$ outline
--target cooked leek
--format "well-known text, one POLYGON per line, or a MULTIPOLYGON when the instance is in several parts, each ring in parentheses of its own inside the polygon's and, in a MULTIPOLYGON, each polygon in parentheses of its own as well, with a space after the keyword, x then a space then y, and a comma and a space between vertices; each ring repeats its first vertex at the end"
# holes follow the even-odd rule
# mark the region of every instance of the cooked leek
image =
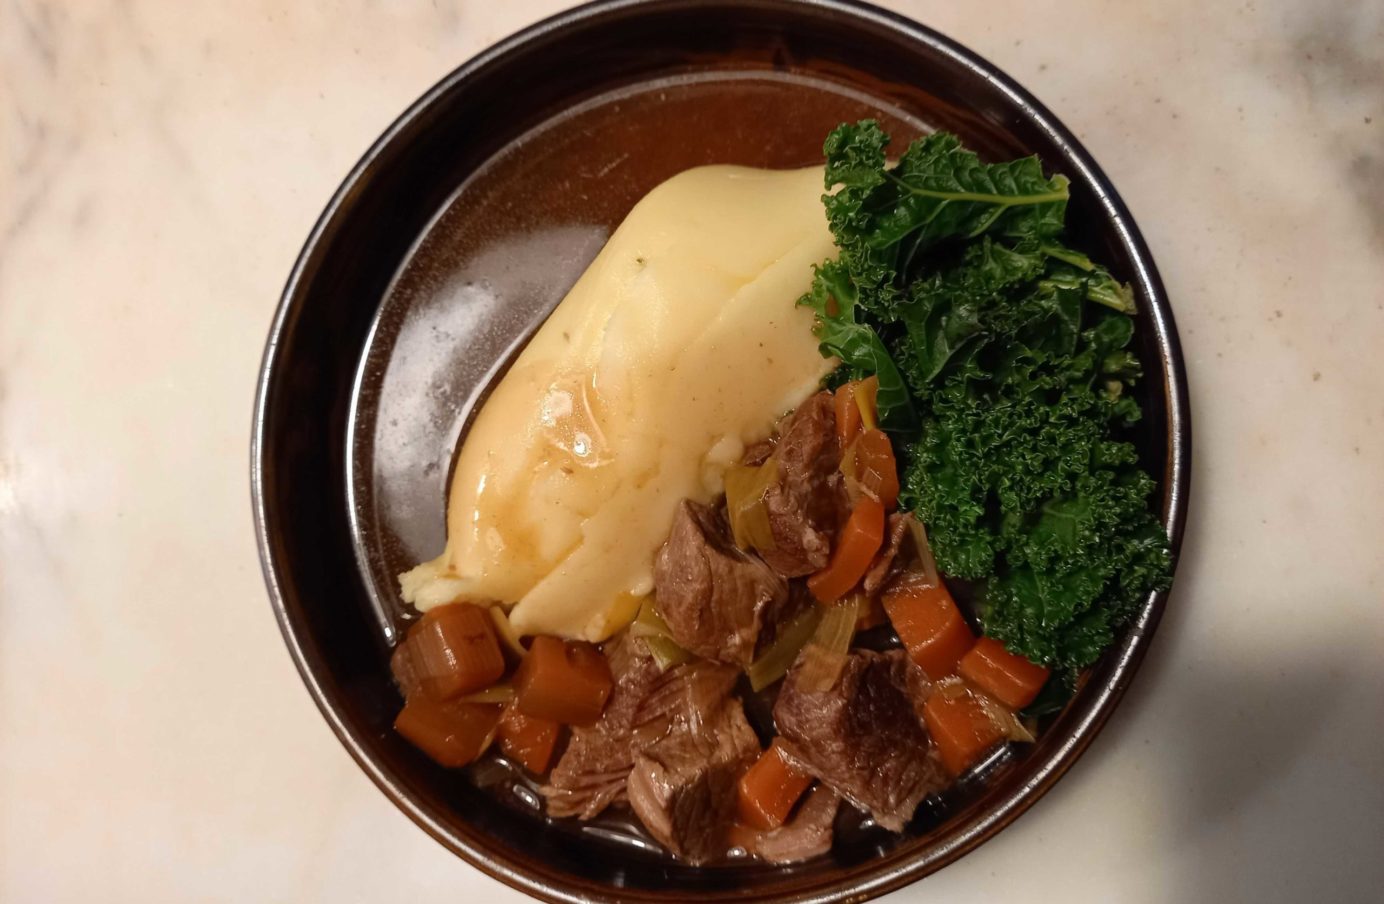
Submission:
POLYGON ((724 479, 727 509, 734 540, 737 546, 745 550, 752 548, 765 551, 774 550, 775 544, 764 498, 770 488, 777 485, 779 480, 779 468, 776 459, 772 457, 759 466, 735 465, 728 469, 724 479))
POLYGON ((823 608, 813 603, 782 629, 769 648, 745 670, 753 690, 757 692, 771 685, 782 677, 794 663, 803 647, 813 635, 822 617, 823 608))
POLYGON ((654 660, 660 672, 665 672, 670 668, 688 661, 692 658, 692 654, 667 636, 650 635, 640 639, 654 660))
POLYGON ((458 698, 461 702, 485 704, 508 704, 516 698, 516 691, 510 683, 499 683, 479 691, 458 698))
POLYGON ((654 599, 651 595, 643 601, 637 615, 629 628, 630 636, 643 643, 661 672, 691 659, 693 655, 677 643, 673 638, 666 622, 658 611, 654 599))
POLYGON ((648 637, 671 637, 671 632, 666 622, 657 610, 654 598, 651 596, 644 599, 634 620, 629 627, 630 635, 635 638, 648 637))
POLYGON ((800 659, 798 686, 809 693, 827 692, 838 680, 845 665, 848 651, 855 632, 858 616, 858 598, 852 596, 826 608, 811 639, 804 647, 800 659))

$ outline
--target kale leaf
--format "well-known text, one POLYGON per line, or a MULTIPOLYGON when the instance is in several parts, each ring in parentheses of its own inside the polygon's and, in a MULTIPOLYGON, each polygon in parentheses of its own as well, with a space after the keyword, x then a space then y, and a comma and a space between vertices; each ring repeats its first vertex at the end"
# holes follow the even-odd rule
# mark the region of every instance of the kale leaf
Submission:
POLYGON ((1015 651, 1070 675, 1094 661, 1151 590, 1167 586, 1171 570, 1166 534, 1148 506, 1155 485, 1122 435, 1141 415, 1128 390, 1141 375, 1130 348, 1134 326, 1132 293, 1103 267, 1062 243, 1068 184, 1061 176, 1045 177, 1036 157, 985 165, 952 135, 937 132, 913 143, 892 167, 885 160, 889 139, 873 121, 838 127, 826 140, 826 210, 840 255, 817 269, 812 291, 800 302, 815 309, 822 352, 840 357, 853 375, 880 375, 879 412, 906 462, 903 499, 926 523, 939 566, 950 575, 984 581, 979 610, 984 629, 1015 651))

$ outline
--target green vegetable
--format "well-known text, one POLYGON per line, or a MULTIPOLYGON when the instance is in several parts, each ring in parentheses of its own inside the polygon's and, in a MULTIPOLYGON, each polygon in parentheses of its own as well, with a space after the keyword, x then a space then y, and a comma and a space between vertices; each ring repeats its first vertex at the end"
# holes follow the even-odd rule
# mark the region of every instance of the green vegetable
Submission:
POLYGON ((666 622, 658 611, 653 598, 649 597, 643 601, 635 619, 630 626, 630 635, 644 644, 646 649, 653 658, 660 672, 691 659, 692 654, 680 646, 673 638, 666 622))
POLYGON ((769 648, 745 670, 754 692, 759 692, 784 676, 797 658, 804 645, 811 639, 821 618, 823 607, 813 603, 782 629, 769 648))
POLYGON ((876 331, 868 325, 856 322, 856 291, 848 271, 838 263, 829 261, 816 268, 812 292, 799 302, 812 307, 819 316, 817 336, 823 357, 836 356, 846 365, 836 373, 848 373, 852 379, 875 374, 879 379, 877 408, 883 429, 897 433, 917 430, 918 422, 907 385, 876 331))
POLYGON ((780 474, 777 460, 771 457, 759 466, 734 465, 727 470, 724 478, 727 512, 734 541, 739 548, 746 550, 772 551, 776 546, 765 503, 765 496, 770 489, 778 484, 780 474))
POLYGON ((1133 335, 1133 295, 1104 268, 1061 243, 1068 187, 1062 176, 1045 177, 1036 158, 984 165, 952 135, 932 134, 912 144, 891 169, 885 162, 886 135, 871 121, 838 127, 826 141, 828 187, 841 186, 823 198, 840 257, 817 268, 813 291, 800 302, 816 310, 822 351, 840 356, 853 377, 880 374, 879 409, 905 463, 904 500, 926 524, 939 567, 949 575, 986 581, 980 600, 983 627, 1017 653, 1070 674, 1094 661, 1150 590, 1166 586, 1171 570, 1165 534, 1148 505, 1155 483, 1139 466, 1133 446, 1120 437, 1141 415, 1128 389, 1140 376, 1137 358, 1127 349, 1133 335))

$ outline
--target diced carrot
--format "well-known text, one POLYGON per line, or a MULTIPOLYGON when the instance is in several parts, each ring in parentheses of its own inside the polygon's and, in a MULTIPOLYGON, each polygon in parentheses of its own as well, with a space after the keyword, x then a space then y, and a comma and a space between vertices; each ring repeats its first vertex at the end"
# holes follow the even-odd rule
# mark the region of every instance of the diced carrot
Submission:
POLYGON ((421 691, 422 685, 421 679, 412 654, 412 646, 406 638, 395 647, 391 655, 390 662, 391 670, 396 686, 406 701, 421 691))
POLYGON ((964 690, 958 694, 952 694, 940 689, 933 692, 924 705, 924 721, 938 749, 943 765, 952 776, 958 776, 1004 737, 1005 731, 988 713, 983 703, 968 691, 964 690))
POLYGON ((842 385, 835 392, 833 400, 837 438, 841 449, 845 449, 861 431, 862 422, 860 409, 855 397, 855 383, 851 382, 842 385))
POLYGON ((542 773, 547 771, 562 728, 559 722, 526 715, 512 704, 505 708, 499 723, 498 738, 502 751, 532 773, 542 773))
POLYGON ((974 643, 974 636, 944 584, 934 585, 917 581, 905 581, 892 586, 883 594, 883 605, 897 634, 913 660, 929 678, 936 681, 953 673, 959 661, 974 643))
POLYGON ((589 643, 563 640, 548 636, 537 636, 512 680, 517 693, 516 704, 524 714, 565 724, 586 725, 597 721, 612 688, 613 681, 608 662, 602 653, 589 643))
POLYGON ((854 384, 854 393, 861 416, 862 422, 866 429, 878 429, 877 400, 879 381, 877 376, 871 376, 854 384))
POLYGON ((834 602, 850 591, 862 578, 882 544, 884 535, 884 509, 881 503, 868 497, 862 497, 857 503, 848 520, 839 535, 827 567, 808 578, 808 588, 818 600, 825 603, 834 602))
POLYGON ((883 504, 886 510, 892 510, 896 507, 900 489, 897 465, 891 442, 883 432, 877 429, 869 429, 860 436, 856 447, 857 479, 864 490, 883 504))
POLYGON ((1009 652, 1000 641, 991 637, 982 637, 968 653, 962 657, 958 665, 958 673, 979 688, 1014 710, 1020 710, 1032 703, 1048 679, 1050 670, 1014 653, 1009 652))
POLYGON ((486 749, 493 739, 500 716, 500 706, 435 700, 420 693, 408 701, 394 722, 395 730, 440 765, 453 768, 464 766, 476 760, 486 749))
POLYGON ((769 747, 740 779, 737 794, 739 819, 752 828, 768 830, 782 826, 797 801, 812 783, 814 777, 800 770, 785 759, 779 739, 775 738, 769 747))
POLYGON ((410 631, 406 640, 422 692, 438 700, 446 700, 483 688, 497 681, 504 673, 505 665, 492 620, 482 607, 466 603, 454 603, 430 610, 410 631))

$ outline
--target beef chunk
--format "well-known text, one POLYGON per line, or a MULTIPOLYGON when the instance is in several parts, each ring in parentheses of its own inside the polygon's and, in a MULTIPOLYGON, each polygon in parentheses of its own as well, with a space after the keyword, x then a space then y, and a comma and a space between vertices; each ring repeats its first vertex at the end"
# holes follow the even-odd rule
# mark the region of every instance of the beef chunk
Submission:
POLYGON ((798 686, 799 667, 789 671, 774 709, 776 725, 785 742, 785 753, 845 798, 872 815, 876 823, 892 831, 901 831, 922 799, 945 786, 947 781, 909 696, 909 664, 904 650, 882 652, 852 650, 837 682, 826 692, 811 692, 798 686))
POLYGON ((831 788, 820 785, 810 791, 789 820, 779 828, 758 834, 749 847, 749 852, 765 860, 775 863, 788 863, 802 861, 826 853, 832 847, 834 824, 841 799, 831 788))
POLYGON ((655 563, 655 589, 660 611, 676 641, 691 652, 710 659, 744 665, 751 663, 761 645, 761 633, 771 640, 777 623, 790 615, 788 584, 759 558, 737 549, 721 516, 712 508, 685 499, 678 507, 668 541, 661 550, 655 563))
POLYGON ((765 494, 765 504, 774 540, 774 549, 760 551, 765 561, 780 574, 789 577, 811 574, 827 565, 843 502, 844 494, 839 470, 840 454, 835 434, 834 410, 830 393, 822 392, 805 401, 787 420, 782 429, 774 454, 780 470, 780 481, 765 494))
POLYGON ((652 835, 675 855, 694 865, 723 856, 729 845, 728 834, 736 809, 736 782, 760 752, 758 739, 746 720, 739 700, 726 700, 712 715, 706 717, 700 731, 682 727, 638 754, 627 786, 630 806, 652 835))
POLYGON ((637 640, 624 637, 608 654, 617 681, 601 718, 594 726, 574 728, 569 744, 541 791, 548 800, 548 814, 557 817, 575 816, 591 820, 608 807, 626 799, 626 785, 636 755, 646 747, 662 739, 681 726, 702 726, 703 713, 716 711, 730 693, 739 674, 735 669, 703 661, 690 662, 662 674, 637 640))
POLYGON ((891 575, 894 563, 909 529, 910 514, 894 513, 889 516, 887 535, 885 544, 868 569, 862 581, 862 589, 871 596, 877 593, 891 575))

